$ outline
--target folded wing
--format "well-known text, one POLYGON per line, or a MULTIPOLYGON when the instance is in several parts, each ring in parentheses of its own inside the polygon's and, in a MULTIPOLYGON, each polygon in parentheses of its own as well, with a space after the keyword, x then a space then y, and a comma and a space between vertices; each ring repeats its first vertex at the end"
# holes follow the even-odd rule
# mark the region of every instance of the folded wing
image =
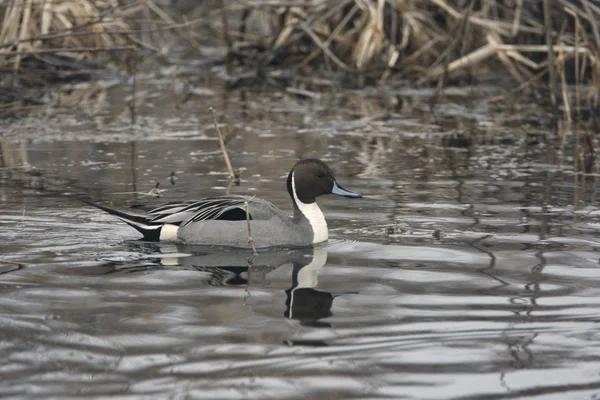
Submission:
MULTIPOLYGON (((166 223, 184 226, 191 223, 209 220, 224 220, 231 221, 246 220, 245 202, 250 202, 253 198, 244 196, 223 196, 219 197, 206 198, 198 201, 188 202, 176 202, 167 204, 155 209, 151 210, 148 214, 151 223, 166 223)), ((248 211, 249 217, 253 219, 251 210, 248 211)))

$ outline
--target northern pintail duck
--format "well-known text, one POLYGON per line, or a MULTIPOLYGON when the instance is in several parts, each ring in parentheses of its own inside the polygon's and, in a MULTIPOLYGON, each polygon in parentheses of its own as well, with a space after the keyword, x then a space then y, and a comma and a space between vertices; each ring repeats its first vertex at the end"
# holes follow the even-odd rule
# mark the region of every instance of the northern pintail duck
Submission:
POLYGON ((325 242, 328 238, 328 228, 323 213, 315 202, 318 196, 330 194, 353 198, 361 198, 360 194, 345 189, 337 183, 331 170, 325 163, 317 159, 305 159, 296 163, 287 177, 287 190, 292 200, 294 212, 291 218, 268 201, 251 196, 229 195, 207 198, 195 201, 172 202, 151 210, 145 215, 134 214, 113 209, 97 204, 86 202, 117 217, 142 233, 147 241, 180 241, 184 243, 215 246, 248 247, 248 228, 246 218, 245 202, 247 202, 253 241, 257 248, 280 246, 305 246, 325 242))

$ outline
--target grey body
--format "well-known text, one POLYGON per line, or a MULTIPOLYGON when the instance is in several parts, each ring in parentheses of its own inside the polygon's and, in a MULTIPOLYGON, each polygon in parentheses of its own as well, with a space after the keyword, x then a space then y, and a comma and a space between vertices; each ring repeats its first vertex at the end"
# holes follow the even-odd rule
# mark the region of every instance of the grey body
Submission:
MULTIPOLYGON (((300 212, 296 212, 294 217, 289 216, 269 202, 261 199, 245 196, 223 196, 222 199, 238 200, 240 204, 236 207, 244 210, 244 201, 248 201, 248 212, 252 217, 250 223, 252 238, 256 248, 283 246, 307 246, 313 244, 314 233, 309 222, 300 212)), ((218 244, 223 246, 240 247, 249 247, 249 234, 247 221, 243 220, 230 221, 226 220, 212 219, 181 225, 177 233, 178 237, 183 243, 201 245, 213 245, 218 244)))
POLYGON ((359 199, 360 194, 346 190, 336 182, 332 172, 326 164, 316 159, 299 160, 289 174, 286 184, 294 208, 293 217, 289 216, 269 202, 255 197, 231 195, 207 198, 196 201, 186 201, 169 203, 150 211, 146 215, 134 214, 109 208, 101 205, 82 200, 88 204, 103 210, 117 217, 142 233, 146 241, 180 241, 186 244, 246 248, 250 247, 248 223, 246 217, 250 215, 251 237, 256 248, 308 246, 326 241, 328 237, 327 224, 323 214, 316 203, 316 197, 329 194, 359 199))

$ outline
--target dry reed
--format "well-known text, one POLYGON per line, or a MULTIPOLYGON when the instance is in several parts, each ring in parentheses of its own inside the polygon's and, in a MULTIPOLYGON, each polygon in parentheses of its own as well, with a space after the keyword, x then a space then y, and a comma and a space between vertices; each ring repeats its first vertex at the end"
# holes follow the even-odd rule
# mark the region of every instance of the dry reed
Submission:
POLYGON ((297 74, 311 75, 342 71, 362 82, 383 83, 391 79, 402 79, 419 82, 445 82, 444 75, 456 82, 463 78, 488 74, 500 67, 520 85, 518 90, 543 84, 552 89, 552 103, 559 107, 554 95, 562 95, 562 110, 569 115, 586 103, 596 109, 600 100, 597 82, 600 72, 600 0, 564 0, 533 2, 514 0, 465 1, 461 0, 314 0, 301 1, 247 0, 225 2, 221 11, 228 16, 226 25, 216 18, 212 24, 228 39, 228 46, 242 65, 258 66, 263 75, 268 68, 293 68, 297 74), (568 87, 572 82, 577 88, 577 107, 571 107, 568 87), (263 57, 257 59, 255 49, 263 49, 263 57), (246 57, 245 49, 253 49, 246 57))
POLYGON ((94 52, 115 49, 123 49, 131 42, 123 35, 119 35, 118 32, 128 30, 129 26, 124 19, 126 15, 137 11, 138 6, 120 6, 116 0, 93 1, 85 0, 0 0, 0 68, 11 64, 14 70, 19 70, 24 57, 42 54, 55 53, 75 59, 83 57, 92 58, 94 52))
POLYGON ((208 44, 226 44, 229 54, 231 75, 243 77, 253 70, 258 79, 282 79, 281 69, 294 70, 294 77, 302 75, 316 78, 342 72, 358 84, 367 83, 380 84, 399 79, 423 83, 437 83, 439 88, 449 80, 455 83, 462 79, 486 75, 501 68, 520 85, 501 99, 525 89, 541 85, 552 89, 549 98, 569 116, 587 105, 595 111, 600 103, 599 81, 600 74, 600 0, 545 0, 538 2, 515 0, 225 0, 212 3, 190 1, 186 6, 194 11, 177 16, 173 6, 160 6, 152 0, 0 0, 0 68, 20 70, 25 59, 39 58, 44 54, 54 52, 74 60, 93 59, 97 51, 143 46, 156 51, 162 44, 152 45, 162 32, 173 31, 195 48, 202 38, 191 29, 202 21, 221 37, 204 38, 208 44), (144 19, 150 29, 134 30, 135 22, 144 19), (575 95, 569 91, 572 83, 575 87, 575 95), (152 37, 137 34, 151 32, 152 37))

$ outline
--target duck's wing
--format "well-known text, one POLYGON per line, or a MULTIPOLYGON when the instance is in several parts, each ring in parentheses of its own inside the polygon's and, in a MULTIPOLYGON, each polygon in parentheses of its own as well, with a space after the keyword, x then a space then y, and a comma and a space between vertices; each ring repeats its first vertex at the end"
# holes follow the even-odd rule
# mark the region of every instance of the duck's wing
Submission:
POLYGON ((167 224, 166 223, 179 225, 193 215, 193 211, 188 211, 185 209, 197 202, 195 201, 182 201, 180 202, 171 202, 163 205, 148 212, 147 215, 151 222, 167 224))
MULTIPOLYGON (((150 222, 176 224, 182 226, 195 222, 210 220, 226 220, 230 221, 247 220, 245 204, 248 201, 248 213, 250 219, 260 218, 262 213, 260 207, 258 207, 253 197, 229 195, 202 199, 198 201, 170 203, 150 211, 147 216, 151 217, 150 222)), ((261 207, 274 207, 270 203, 261 201, 261 207)))

